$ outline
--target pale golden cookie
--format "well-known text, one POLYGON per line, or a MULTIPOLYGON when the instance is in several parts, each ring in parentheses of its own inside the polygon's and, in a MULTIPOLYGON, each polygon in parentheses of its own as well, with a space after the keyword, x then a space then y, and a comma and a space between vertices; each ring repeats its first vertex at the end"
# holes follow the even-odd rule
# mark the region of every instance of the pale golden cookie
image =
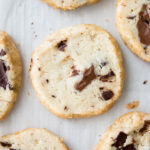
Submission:
POLYGON ((32 129, 27 129, 13 134, 1 137, 0 138, 0 150, 69 150, 67 146, 63 143, 63 140, 56 136, 52 134, 52 133, 45 129, 34 129, 30 128, 32 129))
POLYGON ((116 18, 117 28, 122 38, 125 43, 133 53, 145 61, 150 62, 150 1, 148 0, 119 0, 117 1, 117 5, 116 18))
POLYGON ((13 106, 15 101, 16 101, 19 90, 21 85, 22 73, 22 68, 21 59, 18 51, 15 45, 10 37, 7 33, 3 32, 0 31, 0 120, 2 120, 9 112, 13 106))
POLYGON ((65 10, 72 10, 84 5, 93 4, 99 1, 100 0, 40 0, 48 4, 49 5, 53 6, 55 8, 59 8, 65 10))
POLYGON ((113 123, 113 125, 106 130, 102 138, 99 143, 95 149, 96 150, 149 150, 150 148, 150 115, 145 113, 139 112, 131 112, 122 116, 113 123))
POLYGON ((35 51, 32 56, 30 67, 30 75, 33 86, 42 104, 44 105, 51 111, 58 116, 65 118, 75 118, 88 117, 101 114, 108 110, 119 98, 121 94, 123 86, 124 76, 124 72, 122 64, 122 57, 117 43, 109 33, 103 29, 98 27, 95 25, 78 25, 61 30, 48 37, 35 51))

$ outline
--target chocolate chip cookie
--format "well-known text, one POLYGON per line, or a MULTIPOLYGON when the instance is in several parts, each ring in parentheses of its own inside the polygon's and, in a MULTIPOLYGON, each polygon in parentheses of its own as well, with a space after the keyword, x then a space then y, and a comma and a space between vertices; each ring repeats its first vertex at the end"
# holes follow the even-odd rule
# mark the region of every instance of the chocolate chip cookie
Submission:
POLYGON ((107 129, 95 150, 149 150, 150 146, 150 115, 145 113, 139 112, 131 112, 122 116, 114 122, 112 126, 107 129))
POLYGON ((72 10, 84 5, 92 4, 97 2, 100 0, 40 0, 48 4, 49 5, 53 6, 55 8, 59 8, 65 10, 72 10))
POLYGON ((9 112, 13 106, 18 94, 21 84, 22 74, 22 70, 21 59, 18 51, 15 45, 10 37, 7 33, 0 31, 0 120, 2 120, 9 112))
POLYGON ((145 61, 150 62, 150 1, 148 0, 118 0, 117 5, 117 15, 116 13, 117 19, 117 27, 120 34, 122 38, 125 43, 133 53, 145 61))
POLYGON ((122 63, 122 58, 121 53, 116 41, 114 39, 108 32, 101 28, 94 25, 77 25, 79 26, 70 27, 59 31, 48 37, 35 51, 32 56, 29 70, 32 83, 35 90, 42 104, 44 105, 51 111, 58 116, 65 118, 75 118, 88 117, 101 114, 109 109, 119 98, 121 94, 123 85, 124 77, 124 71, 122 63))
POLYGON ((62 139, 52 134, 52 133, 45 129, 27 129, 22 131, 21 131, 14 134, 9 135, 1 137, 0 138, 0 149, 3 150, 69 150, 67 146, 63 143, 62 139))

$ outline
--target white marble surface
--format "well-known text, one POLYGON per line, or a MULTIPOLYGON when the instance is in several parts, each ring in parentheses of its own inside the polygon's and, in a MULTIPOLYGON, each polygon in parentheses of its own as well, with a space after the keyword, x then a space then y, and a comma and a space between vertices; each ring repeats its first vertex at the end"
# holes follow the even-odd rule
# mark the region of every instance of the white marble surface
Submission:
POLYGON ((150 103, 150 64, 144 62, 133 55, 123 43, 116 30, 115 25, 115 6, 116 0, 101 0, 98 4, 83 7, 73 11, 63 12, 65 11, 56 10, 37 0, 0 0, 0 30, 4 30, 11 35, 16 43, 20 43, 18 47, 22 56, 23 66, 23 83, 18 100, 16 103, 14 108, 6 119, 0 123, 0 135, 11 133, 30 127, 46 128, 61 137, 64 137, 66 143, 70 148, 72 150, 92 150, 107 127, 120 115, 129 111, 125 108, 125 104, 138 99, 141 103, 137 109, 138 110, 150 113, 149 105, 150 103), (124 64, 126 71, 126 78, 123 93, 119 101, 114 105, 112 109, 103 115, 86 119, 75 119, 67 120, 61 119, 53 115, 42 105, 40 103, 32 88, 28 74, 28 69, 32 51, 38 46, 47 35, 61 28, 82 23, 96 24, 108 30, 118 41, 122 51, 124 59, 124 64), (146 85, 143 85, 144 79, 149 81, 146 85))

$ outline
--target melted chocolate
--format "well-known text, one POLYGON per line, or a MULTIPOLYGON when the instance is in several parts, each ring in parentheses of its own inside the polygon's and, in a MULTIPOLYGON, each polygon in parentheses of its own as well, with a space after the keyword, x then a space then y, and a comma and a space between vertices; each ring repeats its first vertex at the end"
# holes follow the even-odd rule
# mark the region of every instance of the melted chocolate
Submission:
POLYGON ((80 82, 75 85, 75 89, 81 91, 92 82, 92 80, 96 79, 96 75, 94 71, 94 67, 92 64, 91 67, 85 70, 83 74, 83 78, 80 82))
POLYGON ((125 143, 127 138, 127 134, 123 133, 125 132, 120 132, 116 139, 115 140, 114 144, 111 145, 117 148, 117 149, 118 150, 118 149, 121 150, 118 148, 123 147, 124 143, 125 143))
POLYGON ((147 5, 145 4, 144 4, 141 11, 140 10, 139 16, 139 20, 137 24, 138 32, 139 32, 139 36, 141 43, 145 44, 146 45, 150 45, 150 17, 147 9, 147 5))
POLYGON ((7 69, 3 61, 1 59, 0 62, 0 86, 4 88, 5 90, 8 83, 7 75, 6 74, 7 69))

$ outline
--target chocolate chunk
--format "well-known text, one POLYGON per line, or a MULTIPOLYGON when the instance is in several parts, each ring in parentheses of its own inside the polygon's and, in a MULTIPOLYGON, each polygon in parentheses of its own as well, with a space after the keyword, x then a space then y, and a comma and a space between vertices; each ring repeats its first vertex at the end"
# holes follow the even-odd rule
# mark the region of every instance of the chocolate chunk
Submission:
POLYGON ((65 41, 60 41, 57 45, 57 47, 60 51, 64 51, 67 45, 66 42, 67 44, 67 40, 63 40, 65 41))
POLYGON ((126 146, 121 149, 122 150, 136 150, 133 144, 130 144, 126 146))
POLYGON ((146 45, 150 45, 150 17, 147 9, 147 5, 145 4, 144 4, 141 11, 140 11, 139 15, 139 19, 137 25, 138 30, 139 34, 138 33, 141 43, 142 43, 146 45))
POLYGON ((103 91, 102 96, 103 99, 106 100, 106 101, 111 99, 114 95, 114 93, 110 90, 106 91, 103 91))
POLYGON ((150 120, 146 120, 144 123, 144 126, 138 131, 141 133, 145 132, 147 129, 149 125, 150 127, 150 120))
POLYGON ((46 79, 46 82, 49 83, 49 81, 50 80, 46 79))
POLYGON ((7 69, 3 61, 1 59, 0 62, 0 86, 4 88, 5 90, 8 83, 8 79, 6 73, 7 69))
POLYGON ((115 76, 115 73, 111 70, 108 74, 101 76, 100 79, 101 81, 106 82, 110 81, 111 78, 115 76))
POLYGON ((73 70, 72 73, 71 77, 78 75, 79 75, 79 70, 73 70))
POLYGON ((94 71, 94 67, 92 64, 91 67, 85 70, 83 74, 83 77, 81 81, 75 85, 75 89, 79 91, 81 91, 87 86, 95 79, 96 79, 96 75, 94 71))
POLYGON ((0 52, 0 56, 5 56, 6 54, 6 52, 2 49, 0 52))
POLYGON ((103 90, 104 88, 105 87, 100 87, 99 90, 103 90))
POLYGON ((6 147, 11 147, 13 145, 7 142, 0 142, 1 146, 6 147))
POLYGON ((120 149, 118 148, 123 147, 124 143, 125 143, 127 138, 127 134, 123 132, 120 132, 116 139, 115 138, 115 143, 111 145, 113 146, 120 150, 120 149))
POLYGON ((131 19, 131 20, 135 18, 137 16, 128 16, 127 19, 131 19))

